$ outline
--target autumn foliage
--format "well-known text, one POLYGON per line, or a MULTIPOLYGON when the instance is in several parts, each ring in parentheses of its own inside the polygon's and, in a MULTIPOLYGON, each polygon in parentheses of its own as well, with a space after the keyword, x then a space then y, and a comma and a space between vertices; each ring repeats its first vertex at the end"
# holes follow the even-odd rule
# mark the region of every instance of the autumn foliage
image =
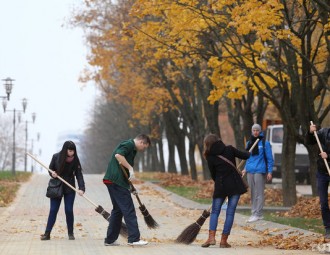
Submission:
MULTIPOLYGON (((116 2, 96 0, 85 0, 83 6, 74 13, 72 24, 83 28, 90 50, 88 58, 89 66, 82 75, 82 81, 94 81, 101 90, 107 100, 115 100, 126 106, 131 117, 128 121, 130 128, 141 125, 159 141, 164 133, 168 141, 170 154, 169 159, 170 171, 176 172, 174 161, 174 145, 178 149, 183 172, 188 173, 188 162, 191 176, 196 179, 197 173, 194 155, 196 147, 201 155, 203 146, 202 140, 206 133, 220 133, 218 118, 219 102, 224 101, 228 109, 228 117, 235 134, 236 147, 243 148, 245 140, 249 137, 251 124, 256 120, 261 123, 268 105, 274 106, 285 127, 288 146, 284 146, 283 168, 286 173, 283 201, 285 205, 292 205, 296 202, 294 170, 294 146, 297 142, 303 142, 303 136, 299 131, 301 126, 306 131, 311 120, 320 125, 325 119, 330 110, 327 100, 330 72, 329 4, 325 1, 301 0, 293 1, 273 0, 261 1, 257 0, 227 1, 210 0, 206 1, 196 0, 125 0, 116 2), (189 141, 189 160, 186 159, 184 141, 186 137, 189 141)), ((209 178, 208 171, 204 162, 203 167, 204 180, 209 178)), ((315 176, 316 166, 311 159, 311 174, 315 176)), ((159 151, 153 155, 163 155, 159 151)))

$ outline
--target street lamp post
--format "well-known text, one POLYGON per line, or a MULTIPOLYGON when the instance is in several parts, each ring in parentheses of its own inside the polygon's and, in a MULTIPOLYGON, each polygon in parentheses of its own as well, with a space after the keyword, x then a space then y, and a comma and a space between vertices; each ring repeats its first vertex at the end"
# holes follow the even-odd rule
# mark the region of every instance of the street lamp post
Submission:
MULTIPOLYGON (((33 156, 34 152, 33 154, 34 148, 34 139, 31 139, 31 153, 33 156)), ((31 172, 33 172, 34 171, 33 162, 32 160, 31 162, 31 172)))
POLYGON ((4 87, 5 87, 6 92, 7 96, 1 96, 0 98, 7 99, 9 102, 10 98, 10 95, 12 90, 13 84, 11 83, 15 80, 13 79, 12 79, 8 77, 9 78, 3 79, 1 80, 5 81, 4 87))
POLYGON ((15 135, 16 123, 16 112, 21 112, 25 113, 27 105, 27 100, 25 97, 22 101, 23 110, 16 110, 15 108, 12 110, 8 110, 6 109, 7 105, 7 100, 3 100, 2 104, 3 106, 4 112, 8 111, 12 111, 13 113, 13 145, 12 162, 12 174, 15 175, 16 153, 15 135))
POLYGON ((24 170, 26 173, 27 169, 27 151, 28 135, 28 123, 34 123, 36 118, 36 113, 32 113, 32 122, 26 120, 25 133, 25 151, 24 166, 24 170))

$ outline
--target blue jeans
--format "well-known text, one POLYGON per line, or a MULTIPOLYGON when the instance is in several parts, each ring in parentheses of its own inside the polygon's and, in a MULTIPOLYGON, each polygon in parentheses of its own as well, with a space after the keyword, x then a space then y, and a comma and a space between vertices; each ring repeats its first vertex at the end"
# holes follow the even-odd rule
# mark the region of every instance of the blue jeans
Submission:
POLYGON ((317 183, 319 196, 320 200, 321 212, 322 216, 323 224, 325 228, 330 228, 330 213, 328 201, 328 188, 330 180, 330 178, 328 175, 317 172, 317 183))
MULTIPOLYGON (((73 206, 75 198, 76 193, 75 192, 71 192, 63 195, 64 199, 65 213, 66 217, 67 229, 69 234, 73 234, 74 219, 73 206)), ((46 232, 51 232, 56 220, 58 211, 59 211, 60 205, 61 205, 62 197, 60 198, 50 198, 50 210, 49 214, 46 228, 46 232)))
POLYGON ((128 236, 128 243, 136 242, 140 240, 140 233, 138 228, 138 224, 134 204, 129 190, 120 186, 116 184, 106 184, 108 189, 113 207, 111 214, 107 231, 107 235, 104 242, 111 243, 117 240, 120 232, 123 216, 125 222, 127 226, 128 236))
MULTIPOLYGON (((222 234, 226 234, 229 235, 231 231, 232 225, 233 225, 236 208, 240 197, 239 193, 238 195, 233 195, 229 197, 228 198, 228 203, 226 211, 226 216, 223 229, 222 234)), ((217 229, 219 214, 220 216, 221 207, 225 200, 225 198, 214 198, 212 202, 212 211, 210 217, 210 223, 209 230, 217 231, 215 230, 217 229)))

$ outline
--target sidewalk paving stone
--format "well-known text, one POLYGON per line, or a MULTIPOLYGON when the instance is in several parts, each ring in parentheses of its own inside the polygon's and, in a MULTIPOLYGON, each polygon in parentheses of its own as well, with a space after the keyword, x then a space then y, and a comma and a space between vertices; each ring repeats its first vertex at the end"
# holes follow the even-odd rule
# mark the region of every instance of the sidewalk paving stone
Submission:
MULTIPOLYGON (((72 241, 68 240, 65 221, 64 209, 62 204, 52 233, 50 241, 40 241, 40 235, 44 232, 49 210, 49 199, 45 197, 45 193, 49 177, 48 175, 34 174, 29 182, 22 185, 14 202, 7 208, 0 210, 0 254, 7 255, 58 255, 62 254, 69 255, 92 255, 119 254, 142 255, 201 254, 243 254, 247 255, 262 254, 302 254, 300 250, 278 250, 271 246, 263 247, 254 247, 262 237, 261 231, 268 229, 276 229, 275 234, 282 232, 286 235, 295 230, 304 235, 316 235, 311 232, 290 228, 286 226, 265 221, 261 221, 252 225, 247 225, 246 221, 248 217, 237 213, 235 217, 235 222, 229 240, 233 247, 229 249, 220 249, 218 245, 207 248, 201 248, 200 245, 206 240, 208 233, 208 219, 203 226, 195 241, 189 245, 179 244, 174 241, 184 228, 194 222, 209 205, 202 205, 173 194, 154 184, 147 182, 137 182, 136 186, 141 200, 145 205, 152 216, 160 225, 160 229, 149 229, 144 222, 141 212, 137 209, 138 221, 142 238, 150 242, 147 246, 139 247, 133 247, 127 246, 127 240, 121 236, 118 240, 121 246, 104 246, 104 239, 108 224, 106 220, 94 210, 94 206, 85 199, 77 195, 74 207, 75 215, 75 234, 76 240, 72 241)), ((111 212, 111 204, 108 192, 102 181, 102 175, 98 174, 89 175, 85 174, 86 190, 85 196, 93 202, 103 206, 106 211, 111 212)), ((218 229, 222 228, 225 213, 221 213, 218 229)), ((311 250, 303 250, 304 254, 316 254, 311 250)), ((217 234, 217 241, 220 242, 220 234, 217 234)), ((133 201, 138 205, 134 196, 133 201)))

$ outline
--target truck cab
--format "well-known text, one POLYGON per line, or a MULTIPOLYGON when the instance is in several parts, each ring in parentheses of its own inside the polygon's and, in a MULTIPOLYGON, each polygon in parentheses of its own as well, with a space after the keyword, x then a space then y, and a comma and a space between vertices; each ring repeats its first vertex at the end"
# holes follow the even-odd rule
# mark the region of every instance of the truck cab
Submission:
MULTIPOLYGON (((272 150, 274 160, 273 175, 274 178, 281 178, 281 160, 282 156, 283 134, 283 127, 282 123, 277 125, 271 125, 267 126, 266 133, 266 138, 270 143, 272 150)), ((296 143, 295 164, 295 169, 294 169, 296 176, 296 181, 299 183, 303 183, 306 181, 307 184, 310 184, 309 167, 309 161, 308 152, 305 146, 302 144, 296 143)))

